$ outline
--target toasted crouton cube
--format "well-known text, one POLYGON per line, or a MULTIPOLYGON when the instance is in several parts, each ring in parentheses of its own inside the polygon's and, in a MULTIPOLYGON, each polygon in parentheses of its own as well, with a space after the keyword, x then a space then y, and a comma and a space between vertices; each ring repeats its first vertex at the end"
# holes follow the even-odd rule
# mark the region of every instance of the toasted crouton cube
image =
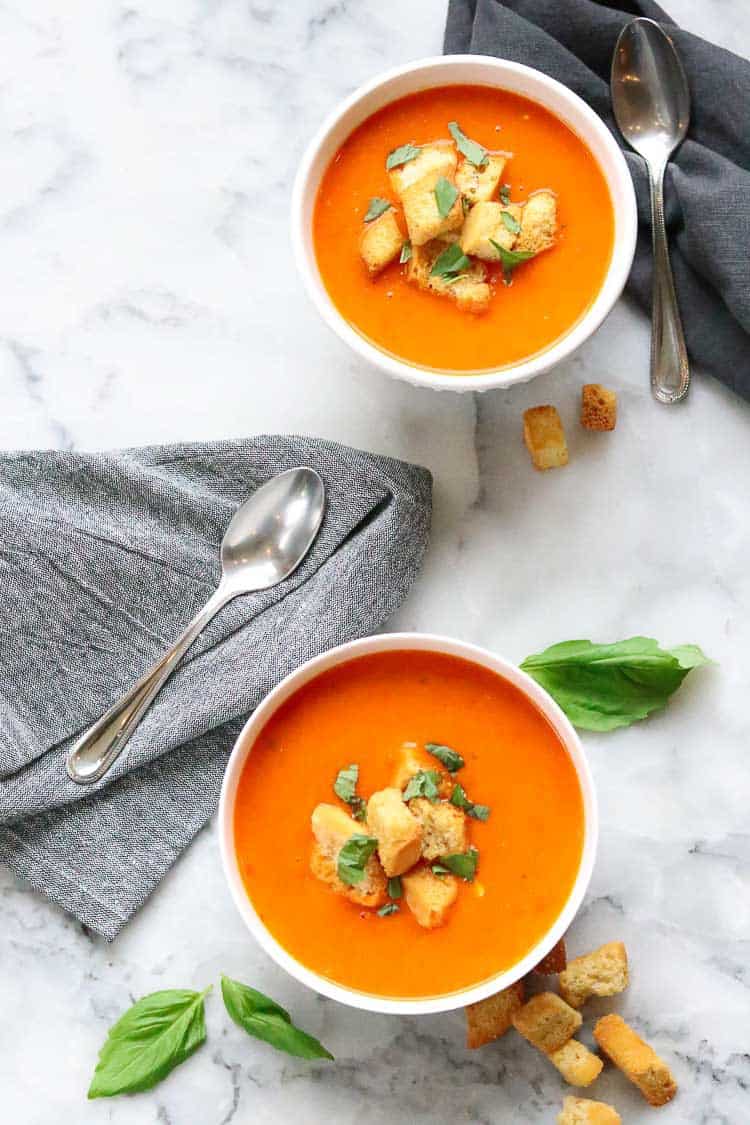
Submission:
POLYGON ((413 184, 428 176, 433 176, 435 181, 439 176, 444 176, 451 181, 455 176, 457 164, 457 153, 452 141, 441 140, 421 146, 419 155, 404 164, 390 170, 389 177, 394 191, 400 196, 413 184))
POLYGON ((512 249, 519 252, 539 253, 554 246, 557 229, 557 198, 554 192, 545 189, 532 193, 522 208, 521 223, 521 230, 512 249))
POLYGON ((378 839, 378 852, 383 869, 388 877, 397 877, 416 864, 421 855, 423 830, 421 821, 411 813, 403 800, 401 791, 397 788, 386 788, 372 794, 367 803, 367 824, 370 834, 378 839))
POLYGON ((550 1053, 549 1057, 567 1083, 575 1086, 587 1087, 597 1078, 603 1067, 603 1063, 600 1057, 588 1050, 586 1046, 575 1039, 571 1038, 558 1049, 550 1053))
POLYGON ((344 883, 338 878, 337 865, 339 852, 352 835, 362 834, 363 827, 340 807, 322 803, 313 810, 311 824, 317 847, 313 849, 310 865, 313 875, 332 886, 336 892, 359 904, 367 906, 378 906, 383 904, 387 897, 387 880, 377 855, 372 855, 365 866, 364 877, 360 883, 353 886, 344 883))
MULTIPOLYGON (((412 255, 407 267, 407 279, 428 290, 455 300, 460 308, 466 311, 481 312, 487 308, 491 297, 490 287, 485 282, 485 269, 481 262, 473 262, 470 268, 454 280, 430 273, 438 256, 446 248, 447 238, 433 240, 421 247, 413 247, 412 255)), ((422 766, 418 768, 435 768, 434 759, 429 767, 422 766)))
POLYGON ((585 384, 582 389, 581 424, 584 428, 597 431, 611 431, 615 429, 617 416, 617 396, 615 392, 608 389, 599 384, 585 384))
POLYGON ((460 245, 465 254, 489 261, 497 261, 499 254, 492 242, 496 242, 505 249, 513 249, 517 236, 506 224, 502 217, 503 212, 508 213, 516 222, 520 221, 521 209, 517 204, 504 205, 497 202, 480 202, 473 207, 466 218, 460 235, 460 245))
POLYGON ((594 1027, 594 1038, 602 1050, 630 1081, 636 1085, 649 1103, 654 1106, 664 1105, 673 1098, 677 1090, 677 1085, 668 1067, 645 1041, 618 1015, 613 1013, 601 1018, 594 1027))
POLYGON ((433 860, 442 855, 466 851, 468 845, 466 817, 462 810, 445 801, 433 803, 424 798, 414 798, 409 803, 410 810, 419 820, 422 826, 422 856, 427 860, 433 860))
POLYGON ((461 277, 452 285, 453 295, 459 310, 476 314, 481 314, 488 309, 491 298, 491 290, 488 283, 481 281, 476 281, 468 277, 461 277))
POLYGON ((477 167, 464 157, 460 157, 455 177, 457 186, 462 194, 471 204, 491 200, 497 189, 501 179, 504 168, 511 154, 498 151, 488 153, 487 161, 481 167, 477 167))
POLYGON ((557 1125, 621 1125, 622 1120, 618 1112, 610 1104, 571 1096, 566 1096, 563 1102, 563 1108, 557 1119, 557 1125))
POLYGON ((446 233, 456 230, 462 226, 464 215, 459 193, 446 217, 440 214, 435 193, 436 184, 439 177, 429 174, 403 190, 401 194, 402 205, 412 247, 418 247, 446 233))
POLYGON ((377 274, 400 254, 403 243, 403 236, 399 227, 394 209, 391 207, 377 218, 365 224, 360 239, 360 254, 371 276, 377 274))
POLYGON ((524 440, 535 468, 545 470, 566 465, 568 461, 568 450, 561 419, 555 407, 549 404, 528 409, 524 413, 524 440))
POLYGON ((419 925, 429 929, 436 928, 444 923, 449 909, 456 899, 458 891, 456 878, 452 876, 435 876, 428 867, 419 867, 402 876, 402 884, 405 901, 419 925))
POLYGON ((549 975, 561 973, 565 969, 567 962, 566 945, 563 937, 561 938, 535 967, 532 971, 537 974, 542 975, 549 975))
POLYGON ((532 997, 513 1017, 513 1023, 516 1030, 541 1051, 548 1054, 558 1049, 572 1037, 581 1025, 582 1016, 557 995, 550 992, 545 992, 532 997))
POLYGON ((467 1006, 465 1010, 467 1025, 467 1048, 477 1048, 504 1035, 512 1025, 512 1016, 523 1004, 525 991, 523 979, 497 994, 486 999, 467 1006))
POLYGON ((628 965, 626 948, 622 942, 610 942, 590 953, 571 960, 565 970, 561 973, 559 982, 561 995, 573 1008, 580 1008, 590 996, 607 997, 621 993, 628 985, 628 965))

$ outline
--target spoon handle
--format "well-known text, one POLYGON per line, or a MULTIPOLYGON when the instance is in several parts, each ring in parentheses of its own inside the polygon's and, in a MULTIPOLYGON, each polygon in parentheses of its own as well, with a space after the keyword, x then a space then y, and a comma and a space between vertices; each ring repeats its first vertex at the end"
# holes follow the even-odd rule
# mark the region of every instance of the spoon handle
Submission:
POLYGON ((653 263, 651 360, 651 384, 653 396, 662 403, 673 404, 684 398, 689 388, 690 374, 687 353, 670 262, 664 215, 663 184, 664 168, 657 171, 649 170, 652 221, 653 263))
POLYGON ((221 583, 206 604, 195 616, 170 650, 82 735, 77 740, 69 751, 66 760, 67 773, 72 780, 81 785, 90 785, 101 779, 108 771, 124 749, 148 708, 166 681, 175 670, 183 656, 211 619, 237 593, 221 583))

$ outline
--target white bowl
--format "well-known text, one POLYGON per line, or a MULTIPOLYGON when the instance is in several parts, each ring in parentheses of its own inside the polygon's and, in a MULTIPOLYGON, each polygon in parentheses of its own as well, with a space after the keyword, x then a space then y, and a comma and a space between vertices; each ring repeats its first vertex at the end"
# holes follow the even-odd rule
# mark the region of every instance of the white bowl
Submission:
POLYGON ((632 266, 637 234, 637 208, 631 177, 624 156, 606 125, 582 99, 560 83, 531 67, 482 55, 457 55, 426 58, 385 72, 357 90, 333 110, 309 144, 297 173, 292 196, 291 229, 293 252, 305 286, 324 321, 354 351, 390 375, 420 386, 461 392, 486 390, 526 381, 554 367, 569 356, 596 330, 621 294, 632 266), (615 216, 613 253, 605 280, 594 302, 572 328, 550 347, 524 361, 474 374, 452 374, 423 368, 401 360, 368 341, 336 309, 319 274, 312 238, 312 218, 318 187, 331 158, 355 128, 380 108, 412 92, 449 84, 470 84, 496 87, 523 95, 549 109, 579 136, 595 156, 608 184, 615 216))
POLYGON ((560 708, 538 684, 512 664, 477 646, 439 635, 408 633, 394 633, 370 637, 341 645, 307 662, 284 679, 261 703, 243 729, 230 756, 224 778, 219 806, 218 823, 222 864, 232 897, 247 927, 266 953, 292 976, 317 992, 355 1008, 389 1014, 425 1014, 447 1011, 478 1001, 505 989, 529 972, 565 933, 577 913, 589 883, 594 865, 598 833, 597 802, 592 778, 579 738, 560 708), (306 683, 331 667, 371 653, 405 649, 438 652, 462 658, 493 671, 517 687, 549 721, 568 753, 575 768, 582 793, 584 812, 584 837, 580 867, 568 899, 553 925, 521 961, 506 971, 467 989, 427 998, 391 998, 362 992, 334 982, 305 967, 280 945, 256 913, 241 877, 234 844, 234 821, 235 801, 240 775, 260 731, 280 705, 306 683))

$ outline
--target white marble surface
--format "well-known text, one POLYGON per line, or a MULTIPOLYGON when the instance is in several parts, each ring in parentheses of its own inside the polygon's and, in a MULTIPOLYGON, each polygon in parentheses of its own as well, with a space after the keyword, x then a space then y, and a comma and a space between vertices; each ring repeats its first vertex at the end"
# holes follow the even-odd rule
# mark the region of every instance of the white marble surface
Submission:
MULTIPOLYGON (((454 633, 517 659, 555 640, 582 635, 608 640, 643 631, 667 642, 697 641, 720 663, 692 678, 665 715, 620 734, 586 738, 602 805, 601 853, 587 903, 571 935, 574 950, 617 936, 627 941, 633 964, 633 987, 618 1004, 673 1063, 681 1096, 658 1116, 665 1124, 740 1125, 750 1119, 750 941, 747 724, 749 409, 710 381, 697 378, 689 404, 675 411, 656 407, 647 394, 647 323, 623 302, 588 346, 562 369, 527 387, 477 398, 435 395, 392 383, 357 362, 319 323, 293 273, 286 231, 289 184, 302 146, 326 110, 352 87, 386 66, 440 49, 444 5, 433 0, 295 0, 68 2, 6 0, 0 7, 0 253, 5 281, 0 309, 0 447, 95 447, 284 430, 319 434, 422 462, 435 473, 435 533, 424 575, 393 625, 454 633), (545 399, 557 402, 570 430, 572 462, 565 471, 541 476, 532 472, 518 435, 522 409, 545 399), (586 379, 602 380, 621 394, 621 422, 613 436, 586 435, 574 423, 579 386, 586 379)), ((208 829, 116 942, 109 946, 0 872, 0 1079, 4 1119, 22 1125, 57 1123, 199 1125, 302 1123, 551 1123, 563 1091, 552 1067, 512 1035, 478 1053, 464 1050, 462 1015, 399 1020, 356 1013, 314 996, 282 975, 250 942, 222 886, 215 835, 208 829), (223 1018, 216 995, 208 1002, 209 1043, 150 1095, 87 1104, 83 1098, 98 1046, 111 1022, 134 996, 162 987, 204 985, 224 970, 275 995, 336 1053, 337 1065, 299 1063, 249 1040, 223 1018)), ((671 11, 690 28, 750 54, 750 13, 742 0, 671 0, 671 11)), ((632 1123, 651 1120, 651 1111, 611 1069, 594 1088, 632 1123)))

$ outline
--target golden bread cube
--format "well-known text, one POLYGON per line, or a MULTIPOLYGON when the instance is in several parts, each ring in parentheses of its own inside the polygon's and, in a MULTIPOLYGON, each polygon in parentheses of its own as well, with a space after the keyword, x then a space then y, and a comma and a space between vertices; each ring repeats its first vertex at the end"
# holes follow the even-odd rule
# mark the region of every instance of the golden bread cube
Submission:
POLYGON ((572 1007, 580 1008, 590 996, 607 997, 621 993, 628 986, 628 964, 626 948, 622 942, 610 942, 592 952, 569 961, 567 968, 561 973, 559 982, 561 995, 572 1007))
POLYGON ((532 997, 513 1017, 514 1028, 526 1039, 544 1053, 548 1055, 562 1047, 582 1025, 581 1014, 571 1007, 555 993, 545 992, 532 997))
POLYGON ((329 884, 338 893, 358 904, 371 907, 383 905, 387 898, 387 880, 377 855, 371 855, 365 866, 364 877, 360 883, 350 886, 339 879, 337 868, 339 852, 352 835, 363 835, 363 826, 338 806, 322 803, 313 810, 311 822, 315 843, 310 862, 310 868, 314 876, 329 884))
POLYGON ((378 273, 400 255, 404 239, 398 224, 395 211, 392 207, 370 222, 365 223, 360 238, 360 254, 370 274, 374 275, 378 273))
POLYGON ((458 895, 457 880, 452 875, 436 876, 428 867, 419 867, 402 876, 402 887, 405 901, 420 926, 428 929, 432 929, 444 924, 449 909, 458 895))
POLYGON ((513 248, 517 237, 508 227, 502 218, 502 213, 507 211, 516 222, 520 221, 521 207, 515 203, 506 205, 496 202, 480 202, 473 207, 467 216, 461 232, 460 241, 461 248, 465 254, 490 261, 497 261, 499 256, 496 248, 492 245, 493 241, 509 251, 513 248))
POLYGON ((563 1100, 563 1108, 557 1119, 557 1125, 621 1125, 622 1119, 614 1107, 606 1103, 568 1096, 563 1100))
POLYGON ((609 1058, 641 1092, 650 1105, 657 1106, 665 1104, 675 1096, 677 1085, 669 1068, 654 1051, 619 1015, 612 1013, 598 1020, 593 1033, 596 1041, 602 1050, 609 1058))
POLYGON ((372 794, 367 803, 367 825, 369 833, 378 840, 378 853, 383 869, 388 877, 398 877, 417 863, 421 856, 422 850, 423 827, 420 819, 413 815, 403 800, 401 791, 397 788, 386 788, 372 794))
POLYGON ((477 167, 464 157, 460 155, 455 176, 457 186, 462 195, 472 204, 491 200, 498 188, 506 164, 511 154, 499 151, 488 153, 487 160, 481 167, 477 167))
POLYGON ((504 1035, 512 1025, 512 1017, 523 1005, 525 989, 523 979, 497 994, 486 999, 467 1006, 465 1010, 467 1025, 467 1048, 477 1048, 504 1035))
POLYGON ((587 384, 582 387, 581 424, 586 429, 597 431, 611 431, 615 429, 617 417, 617 396, 615 392, 606 388, 599 384, 587 384))
POLYGON ((523 431, 524 441, 530 454, 535 468, 542 470, 565 466, 568 462, 568 450, 564 431, 560 417, 555 407, 550 405, 543 405, 527 409, 524 413, 524 426, 523 431))
POLYGON ((453 141, 439 140, 422 146, 418 156, 390 170, 389 177, 394 191, 400 196, 413 184, 428 176, 433 176, 435 181, 441 176, 453 181, 457 166, 457 154, 453 141))
MULTIPOLYGON (((491 295, 490 287, 485 283, 486 271, 481 262, 475 261, 466 272, 453 280, 430 273, 440 252, 446 250, 447 239, 436 239, 421 247, 413 247, 412 256, 407 267, 407 279, 423 288, 455 300, 459 307, 466 311, 481 312, 488 306, 491 295)), ((449 797, 451 789, 446 794, 440 793, 449 797)), ((436 768, 434 764, 430 768, 436 768)))
POLYGON ((521 217, 521 230, 512 249, 519 252, 539 253, 553 246, 557 230, 557 196, 552 190, 542 189, 531 194, 523 206, 521 217))
POLYGON ((449 212, 444 217, 440 214, 434 189, 440 176, 429 174, 402 191, 401 196, 403 211, 412 247, 418 247, 439 236, 459 229, 463 223, 464 217, 460 194, 458 194, 449 212))
POLYGON ((434 860, 443 855, 466 851, 468 844, 466 817, 462 810, 445 801, 433 803, 425 798, 414 798, 409 803, 409 809, 422 825, 422 856, 427 860, 434 860))
POLYGON ((588 1050, 586 1046, 572 1037, 558 1049, 550 1053, 549 1057, 566 1082, 574 1086, 587 1087, 596 1079, 603 1068, 603 1063, 600 1057, 588 1050))

